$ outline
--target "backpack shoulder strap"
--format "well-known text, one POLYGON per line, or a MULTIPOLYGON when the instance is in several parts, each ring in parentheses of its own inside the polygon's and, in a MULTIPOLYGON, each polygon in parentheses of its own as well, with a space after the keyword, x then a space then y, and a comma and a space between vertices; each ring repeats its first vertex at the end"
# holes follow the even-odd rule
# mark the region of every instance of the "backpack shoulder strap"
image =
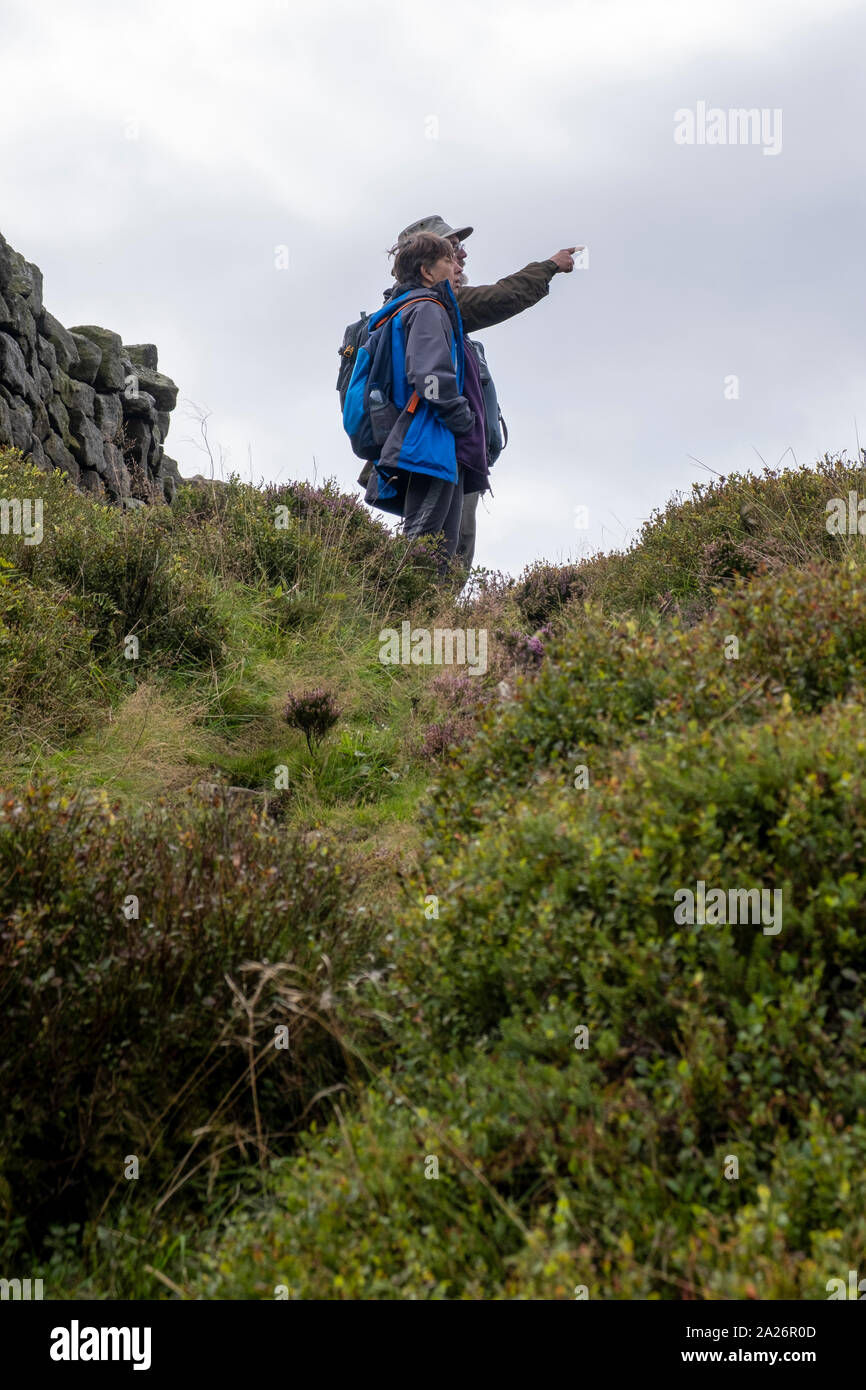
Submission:
MULTIPOLYGON (((376 324, 376 332, 387 324, 405 308, 419 302, 432 302, 438 304, 443 308, 442 301, 434 296, 419 296, 403 301, 376 324)), ((420 402, 420 398, 415 390, 413 391, 405 407, 410 416, 414 414, 420 402)))
POLYGON ((377 323, 376 328, 382 327, 405 308, 413 304, 420 302, 433 302, 445 307, 439 299, 434 296, 417 296, 400 304, 387 315, 377 323))

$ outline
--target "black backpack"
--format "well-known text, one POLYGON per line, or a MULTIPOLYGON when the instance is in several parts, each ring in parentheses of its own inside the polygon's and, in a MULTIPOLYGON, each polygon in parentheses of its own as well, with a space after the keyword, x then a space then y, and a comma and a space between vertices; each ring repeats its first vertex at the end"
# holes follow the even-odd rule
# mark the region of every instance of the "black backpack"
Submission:
POLYGON ((346 395, 353 371, 358 350, 368 337, 367 323, 369 315, 362 310, 360 320, 346 327, 342 344, 338 351, 340 362, 336 387, 339 394, 341 414, 345 401, 346 395))

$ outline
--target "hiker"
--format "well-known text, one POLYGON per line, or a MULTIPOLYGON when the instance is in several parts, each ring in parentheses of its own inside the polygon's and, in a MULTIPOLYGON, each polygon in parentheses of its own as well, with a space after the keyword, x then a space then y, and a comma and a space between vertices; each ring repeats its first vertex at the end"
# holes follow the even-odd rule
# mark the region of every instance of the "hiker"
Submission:
POLYGON ((484 407, 477 370, 471 375, 465 353, 463 329, 452 286, 460 270, 448 241, 425 231, 404 240, 397 251, 393 268, 395 287, 389 298, 392 302, 408 295, 391 324, 393 399, 402 412, 387 437, 375 470, 380 478, 396 472, 403 490, 402 509, 404 535, 411 538, 438 536, 436 552, 440 574, 447 573, 457 547, 464 486, 474 490, 487 485, 484 407))
MULTIPOLYGON (((474 230, 471 226, 454 229, 438 215, 431 215, 411 224, 399 234, 396 247, 421 232, 428 232, 446 238, 453 248, 458 267, 455 294, 466 335, 503 322, 537 303, 548 294, 550 282, 555 274, 573 271, 575 247, 563 249, 543 262, 531 262, 521 270, 490 285, 472 286, 467 284, 464 269, 467 253, 463 243, 474 230)), ((482 344, 469 340, 478 363, 486 409, 487 468, 491 467, 503 447, 502 418, 482 344)), ((486 478, 484 486, 477 488, 465 487, 455 560, 468 572, 472 567, 476 541, 476 516, 479 497, 490 488, 486 478)))
MULTIPOLYGON (((443 236, 453 250, 455 262, 448 276, 452 290, 447 312, 460 318, 463 342, 463 371, 468 361, 469 389, 475 403, 475 416, 483 419, 483 425, 470 442, 461 443, 461 457, 472 452, 471 466, 459 477, 465 494, 457 522, 459 539, 450 554, 460 553, 460 562, 467 571, 472 565, 475 542, 475 513, 479 496, 489 488, 489 468, 508 439, 481 343, 467 337, 468 332, 501 323, 546 297, 553 274, 572 271, 574 247, 562 250, 543 262, 535 262, 489 286, 469 286, 464 283, 465 241, 474 228, 453 229, 438 215, 421 219, 401 232, 390 254, 396 254, 419 235, 443 236), (485 445, 478 455, 479 434, 485 445)), ((406 480, 397 468, 382 469, 378 445, 386 441, 385 431, 370 439, 370 421, 362 438, 363 414, 370 401, 362 402, 360 382, 353 405, 347 402, 348 392, 369 333, 382 323, 386 307, 407 291, 400 283, 384 291, 382 309, 348 326, 339 352, 340 362, 337 385, 344 422, 356 453, 366 461, 358 480, 369 504, 403 517, 411 529, 406 534, 428 534, 414 529, 419 524, 416 505, 421 484, 416 481, 411 495, 408 519, 404 510, 406 480)), ((392 274, 399 282, 402 271, 395 260, 392 274)), ((425 527, 431 519, 422 516, 420 524, 425 527)), ((392 411, 387 420, 396 420, 398 411, 392 411)), ((448 527, 453 527, 454 516, 447 516, 448 527)), ((387 412, 379 411, 380 422, 384 422, 387 412)), ((446 535, 445 554, 452 544, 446 535)))

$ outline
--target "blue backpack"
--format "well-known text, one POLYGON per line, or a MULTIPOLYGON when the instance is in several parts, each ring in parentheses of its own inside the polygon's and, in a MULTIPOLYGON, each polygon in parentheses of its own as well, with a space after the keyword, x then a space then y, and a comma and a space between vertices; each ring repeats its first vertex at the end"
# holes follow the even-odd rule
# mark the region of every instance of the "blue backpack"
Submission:
MULTIPOLYGON (((354 453, 359 457, 369 461, 377 460, 388 437, 401 413, 401 408, 395 405, 393 399, 392 320, 407 303, 422 300, 441 303, 436 297, 409 290, 385 306, 375 315, 364 321, 364 326, 373 321, 375 325, 353 348, 354 365, 343 402, 342 419, 354 453)), ((417 407, 417 397, 414 392, 406 407, 410 411, 417 407)))

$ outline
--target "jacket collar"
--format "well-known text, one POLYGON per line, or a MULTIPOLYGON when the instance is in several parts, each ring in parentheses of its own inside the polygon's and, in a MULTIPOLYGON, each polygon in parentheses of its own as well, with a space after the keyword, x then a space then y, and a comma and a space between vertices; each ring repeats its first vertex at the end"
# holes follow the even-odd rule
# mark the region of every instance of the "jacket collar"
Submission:
POLYGON ((460 329, 462 335, 462 326, 455 296, 449 282, 444 280, 429 288, 419 284, 401 284, 385 290, 383 305, 370 316, 369 327, 371 332, 384 316, 386 311, 391 311, 400 300, 407 304, 418 298, 436 298, 448 312, 456 331, 460 329))

